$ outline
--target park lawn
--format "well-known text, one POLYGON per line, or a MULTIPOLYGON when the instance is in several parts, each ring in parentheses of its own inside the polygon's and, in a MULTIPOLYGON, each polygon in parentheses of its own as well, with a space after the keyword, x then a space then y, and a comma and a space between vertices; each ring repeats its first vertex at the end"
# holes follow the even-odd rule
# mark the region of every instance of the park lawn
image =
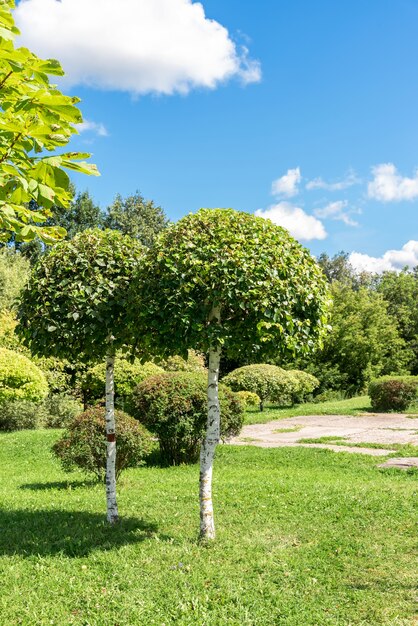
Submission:
POLYGON ((272 405, 267 405, 262 413, 256 408, 252 408, 246 411, 245 424, 249 424, 266 423, 270 421, 292 417, 315 415, 350 415, 354 416, 371 411, 370 399, 367 395, 340 400, 334 400, 318 403, 309 402, 290 407, 279 408, 272 405))
POLYGON ((64 474, 48 450, 59 431, 25 431, 0 435, 0 573, 3 587, 0 599, 0 624, 106 626, 169 626, 272 625, 291 626, 405 626, 413 624, 415 515, 413 510, 416 474, 378 468, 379 459, 367 456, 301 448, 260 449, 253 447, 220 446, 217 454, 214 486, 218 539, 214 545, 203 547, 195 540, 198 526, 197 465, 171 468, 147 467, 127 471, 119 488, 119 503, 123 521, 113 529, 104 520, 105 502, 103 486, 85 480, 81 474, 64 474))

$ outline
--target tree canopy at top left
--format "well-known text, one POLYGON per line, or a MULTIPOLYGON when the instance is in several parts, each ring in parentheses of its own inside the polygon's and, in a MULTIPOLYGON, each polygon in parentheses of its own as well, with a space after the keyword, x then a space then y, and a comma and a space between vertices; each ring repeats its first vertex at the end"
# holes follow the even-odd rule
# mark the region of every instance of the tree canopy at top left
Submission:
POLYGON ((0 240, 7 241, 13 232, 19 241, 29 241, 39 236, 44 243, 52 243, 66 234, 63 228, 46 225, 53 206, 67 207, 72 199, 69 190, 70 179, 65 169, 92 175, 99 175, 95 165, 84 161, 91 156, 85 153, 71 152, 57 154, 56 150, 66 145, 77 130, 74 125, 82 122, 82 116, 76 105, 80 98, 63 95, 49 80, 48 75, 60 76, 64 74, 59 62, 55 60, 42 60, 28 49, 15 47, 13 38, 20 33, 15 25, 12 13, 15 0, 3 0, 0 4, 0 240))

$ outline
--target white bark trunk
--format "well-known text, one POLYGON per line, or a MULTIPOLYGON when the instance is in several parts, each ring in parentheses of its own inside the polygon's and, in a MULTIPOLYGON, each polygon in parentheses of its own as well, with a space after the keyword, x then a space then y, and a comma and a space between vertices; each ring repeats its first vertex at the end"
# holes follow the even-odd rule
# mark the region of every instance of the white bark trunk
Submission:
POLYGON ((116 496, 116 433, 114 403, 114 365, 115 359, 114 355, 108 355, 106 363, 106 426, 107 448, 106 479, 107 521, 112 524, 118 522, 118 510, 116 496))
MULTIPOLYGON (((221 351, 220 347, 210 349, 209 354, 208 386, 207 390, 208 408, 207 428, 205 438, 202 444, 200 454, 200 539, 213 540, 215 537, 215 530, 212 497, 212 472, 216 446, 219 442, 220 436, 220 410, 218 392, 219 366, 220 362, 221 351)), ((213 317, 220 319, 219 310, 214 312, 213 317)))

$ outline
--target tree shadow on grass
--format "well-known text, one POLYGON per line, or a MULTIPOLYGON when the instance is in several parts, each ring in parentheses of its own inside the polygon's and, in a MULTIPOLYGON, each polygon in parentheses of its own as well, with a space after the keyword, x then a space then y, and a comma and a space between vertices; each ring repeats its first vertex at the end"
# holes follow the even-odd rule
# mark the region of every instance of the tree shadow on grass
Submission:
MULTIPOLYGON (((155 523, 136 518, 122 518, 118 524, 111 526, 106 520, 104 515, 86 512, 62 510, 8 510, 0 509, 0 555, 47 556, 62 555, 75 558, 86 556, 95 551, 107 551, 129 544, 136 544, 151 538, 156 535, 158 527, 155 523)), ((159 535, 159 539, 167 540, 170 538, 159 535)))
POLYGON ((50 490, 56 489, 57 490, 70 490, 82 488, 89 488, 103 483, 99 483, 97 480, 91 479, 87 480, 81 481, 72 480, 41 483, 33 483, 23 484, 18 488, 25 490, 31 490, 35 491, 50 490))

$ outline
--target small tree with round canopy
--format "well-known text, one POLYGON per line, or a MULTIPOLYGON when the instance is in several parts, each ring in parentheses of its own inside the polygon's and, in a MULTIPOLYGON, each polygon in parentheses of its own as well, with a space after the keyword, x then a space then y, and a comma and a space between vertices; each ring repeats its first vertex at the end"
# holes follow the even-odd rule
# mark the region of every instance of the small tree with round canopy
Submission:
POLYGON ((327 327, 328 292, 322 272, 310 254, 282 228, 265 219, 230 209, 202 209, 197 213, 188 215, 162 233, 145 256, 131 285, 132 303, 130 310, 138 339, 150 354, 157 354, 164 358, 176 354, 187 355, 187 350, 192 348, 208 355, 208 415, 206 435, 201 447, 200 462, 200 536, 205 539, 214 539, 215 533, 211 488, 214 455, 220 432, 220 413, 218 395, 218 379, 221 354, 234 360, 250 356, 256 361, 282 354, 308 352, 319 342, 327 327))
POLYGON ((126 296, 134 268, 138 265, 142 252, 142 245, 116 231, 94 229, 82 232, 71 240, 58 243, 49 254, 42 257, 33 270, 29 283, 21 297, 18 331, 24 343, 35 354, 41 356, 54 356, 71 360, 80 360, 88 363, 106 360, 106 414, 107 460, 106 482, 107 516, 110 524, 118 520, 115 467, 116 445, 114 406, 114 363, 116 350, 126 348, 129 343, 126 331, 126 296))

